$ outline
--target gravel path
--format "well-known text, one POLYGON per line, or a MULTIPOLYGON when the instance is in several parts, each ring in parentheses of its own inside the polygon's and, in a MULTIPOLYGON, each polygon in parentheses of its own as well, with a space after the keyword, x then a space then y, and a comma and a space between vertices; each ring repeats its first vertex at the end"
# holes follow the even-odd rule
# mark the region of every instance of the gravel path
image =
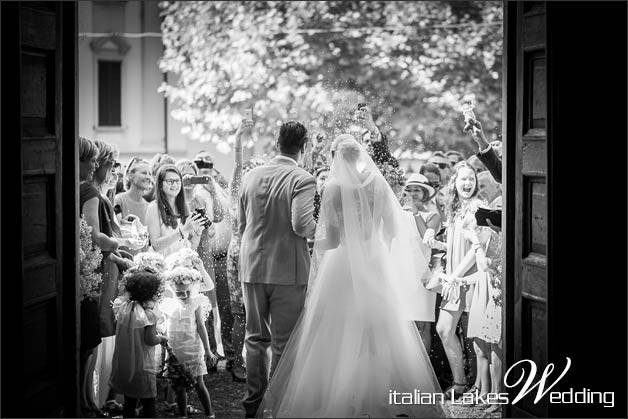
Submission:
MULTIPOLYGON (((220 361, 217 373, 206 375, 205 380, 206 385, 210 393, 213 408, 217 418, 244 418, 244 411, 241 404, 241 400, 245 393, 245 384, 232 381, 231 374, 225 370, 225 361, 220 361)), ((500 411, 490 414, 485 413, 486 406, 476 406, 454 405, 447 403, 452 418, 497 418, 501 417, 500 411)), ((157 416, 164 418, 173 418, 179 416, 166 411, 164 403, 164 384, 160 379, 158 383, 157 416)), ((197 409, 202 410, 201 406, 195 391, 189 392, 189 403, 196 407, 197 409)), ((201 413, 188 416, 191 418, 203 418, 205 413, 201 413)))

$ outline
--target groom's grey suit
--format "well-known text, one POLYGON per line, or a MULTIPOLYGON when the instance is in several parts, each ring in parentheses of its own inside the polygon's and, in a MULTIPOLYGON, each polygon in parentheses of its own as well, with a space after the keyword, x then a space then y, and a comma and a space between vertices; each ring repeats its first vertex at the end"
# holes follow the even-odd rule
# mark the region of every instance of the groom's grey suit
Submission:
POLYGON ((240 255, 240 280, 243 284, 243 294, 246 311, 246 334, 245 341, 246 353, 247 393, 243 401, 247 417, 254 417, 268 384, 268 347, 272 349, 271 375, 275 369, 304 304, 310 264, 310 257, 306 238, 313 238, 315 230, 315 221, 313 217, 316 186, 315 178, 297 165, 296 160, 283 156, 277 156, 265 165, 251 170, 244 179, 239 202, 239 231, 242 236, 240 255))

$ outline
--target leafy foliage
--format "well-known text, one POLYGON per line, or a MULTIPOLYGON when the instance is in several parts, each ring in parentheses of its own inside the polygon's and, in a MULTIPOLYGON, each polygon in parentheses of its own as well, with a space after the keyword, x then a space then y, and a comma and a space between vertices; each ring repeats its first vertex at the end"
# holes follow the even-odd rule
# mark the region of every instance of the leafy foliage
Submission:
POLYGON ((475 111, 493 140, 501 130, 502 2, 412 2, 316 1, 300 2, 259 1, 161 2, 164 51, 160 67, 174 76, 161 89, 174 105, 173 117, 184 122, 184 132, 193 139, 216 142, 224 152, 229 151, 236 128, 246 108, 252 108, 256 122, 256 133, 271 149, 279 124, 288 119, 298 119, 306 122, 311 130, 325 130, 330 136, 352 129, 351 115, 358 102, 367 102, 373 110, 377 123, 390 140, 390 149, 451 148, 472 152, 468 134, 462 132, 463 120, 459 108, 463 102, 476 101, 475 111))

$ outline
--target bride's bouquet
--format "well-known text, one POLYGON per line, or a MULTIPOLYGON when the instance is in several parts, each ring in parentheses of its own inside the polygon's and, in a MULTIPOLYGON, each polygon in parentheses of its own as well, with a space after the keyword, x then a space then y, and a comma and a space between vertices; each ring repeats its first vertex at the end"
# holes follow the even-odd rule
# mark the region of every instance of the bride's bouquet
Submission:
POLYGON ((88 225, 83 216, 81 216, 80 223, 80 245, 79 252, 80 270, 79 274, 80 280, 80 288, 81 300, 88 299, 98 299, 99 295, 99 288, 102 281, 102 274, 95 271, 101 266, 102 258, 101 248, 93 244, 91 235, 92 227, 88 225))

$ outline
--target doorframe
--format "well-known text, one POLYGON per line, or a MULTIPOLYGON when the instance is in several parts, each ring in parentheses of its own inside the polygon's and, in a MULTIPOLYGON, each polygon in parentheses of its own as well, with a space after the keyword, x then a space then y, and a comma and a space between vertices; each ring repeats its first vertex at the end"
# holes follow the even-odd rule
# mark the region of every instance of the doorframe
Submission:
POLYGON ((80 299, 78 250, 80 246, 79 239, 79 193, 78 104, 78 1, 62 2, 57 3, 61 26, 62 75, 63 97, 61 115, 62 126, 61 133, 62 138, 60 154, 60 162, 62 178, 62 198, 64 210, 62 220, 64 238, 62 252, 63 257, 62 270, 63 285, 61 290, 62 294, 63 340, 66 349, 63 358, 64 367, 63 371, 64 377, 63 416, 68 417, 79 417, 80 411, 80 299), (67 350, 74 347, 73 351, 67 350))
MULTIPOLYGON (((516 190, 517 178, 514 173, 517 166, 517 120, 517 34, 518 30, 517 19, 517 2, 503 0, 503 37, 502 70, 502 186, 502 209, 502 230, 504 235, 502 253, 503 278, 502 285, 502 302, 503 306, 502 315, 502 375, 515 361, 515 300, 516 292, 513 281, 507 280, 515 277, 517 264, 515 256, 516 244, 516 190)), ((502 411, 502 417, 513 417, 513 407, 509 402, 502 411)), ((525 413, 518 409, 514 408, 519 416, 525 413)), ((512 401, 513 394, 505 389, 510 394, 509 397, 512 401)))

